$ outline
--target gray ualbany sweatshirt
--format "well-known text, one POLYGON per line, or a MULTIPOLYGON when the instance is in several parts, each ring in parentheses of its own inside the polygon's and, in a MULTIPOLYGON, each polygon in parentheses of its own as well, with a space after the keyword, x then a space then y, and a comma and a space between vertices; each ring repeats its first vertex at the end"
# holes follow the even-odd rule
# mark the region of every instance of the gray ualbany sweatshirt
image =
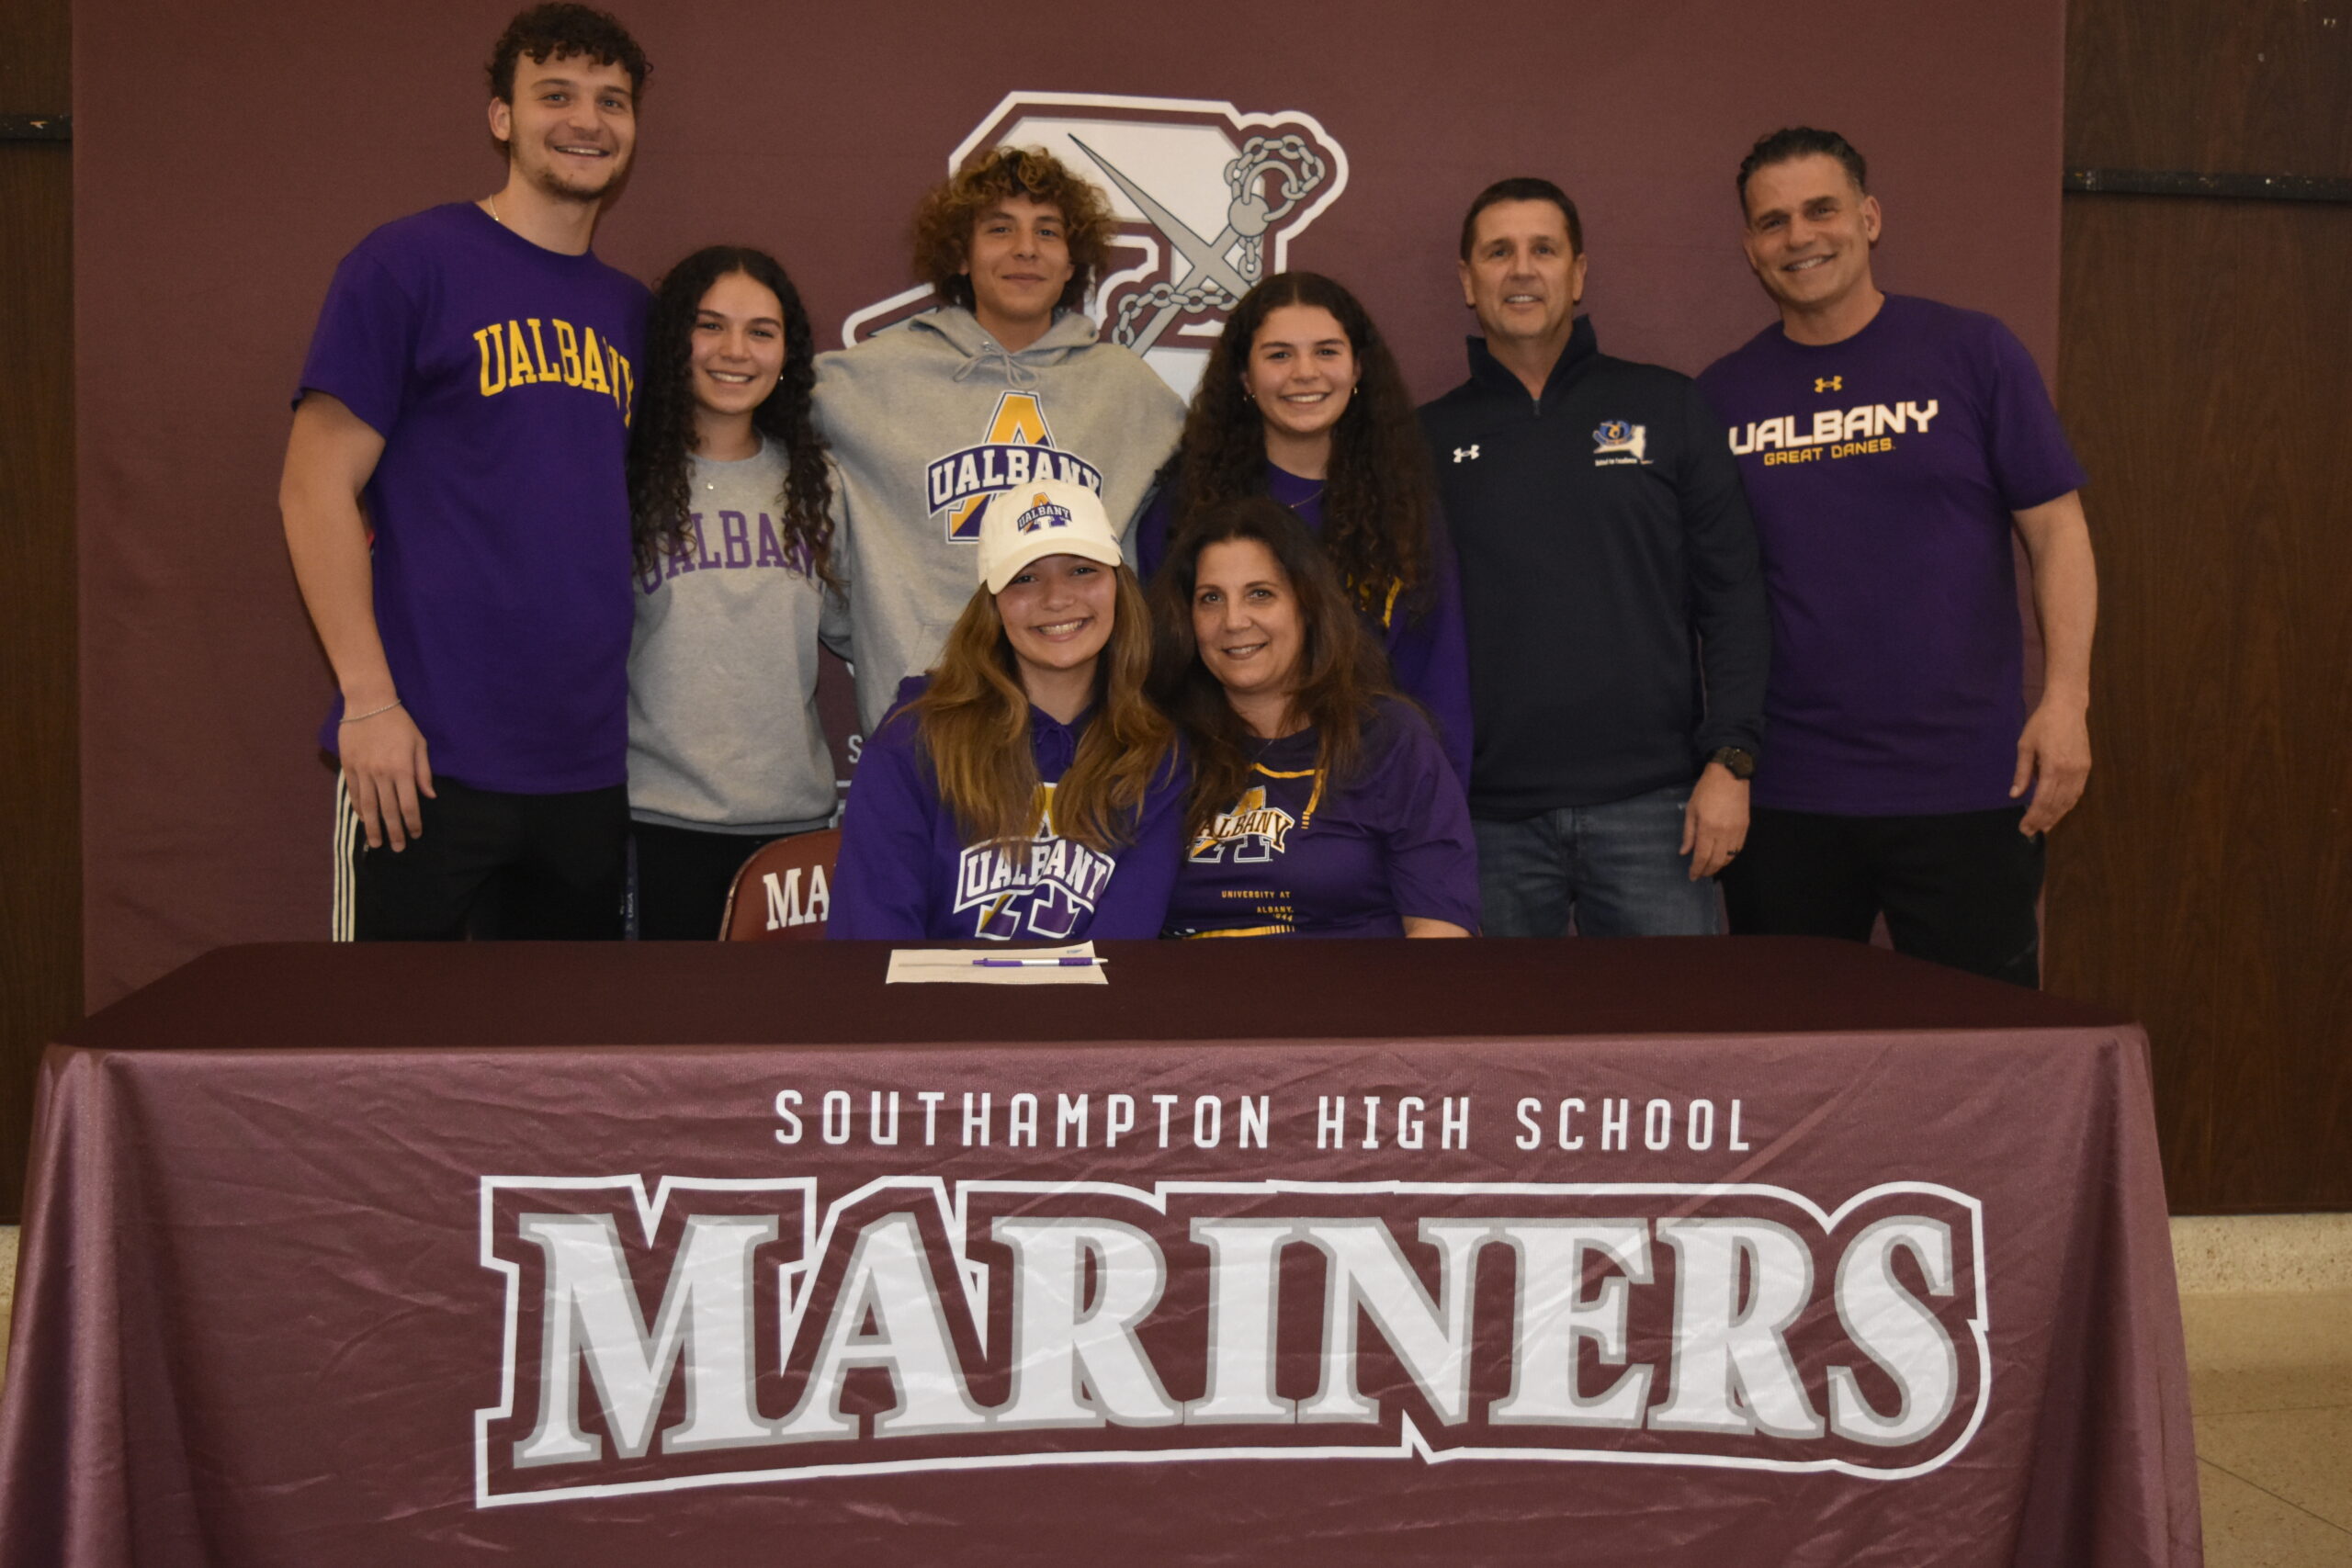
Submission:
POLYGON ((1140 358, 1124 347, 1097 341, 1095 323, 1075 311, 1062 316, 1035 344, 1008 355, 965 309, 944 306, 847 350, 817 359, 816 413, 838 464, 860 719, 869 734, 887 711, 902 679, 927 671, 978 584, 977 547, 981 511, 990 497, 1038 478, 1074 479, 1097 489, 1123 535, 1143 506, 1155 471, 1174 448, 1185 414, 1182 400, 1140 358))
POLYGON ((770 837, 824 827, 836 801, 835 771, 815 705, 820 640, 842 651, 849 642, 841 604, 788 556, 780 535, 786 462, 771 444, 752 457, 729 463, 694 458, 690 479, 695 538, 686 552, 661 558, 636 583, 637 612, 629 662, 628 793, 632 818, 657 825, 770 837))

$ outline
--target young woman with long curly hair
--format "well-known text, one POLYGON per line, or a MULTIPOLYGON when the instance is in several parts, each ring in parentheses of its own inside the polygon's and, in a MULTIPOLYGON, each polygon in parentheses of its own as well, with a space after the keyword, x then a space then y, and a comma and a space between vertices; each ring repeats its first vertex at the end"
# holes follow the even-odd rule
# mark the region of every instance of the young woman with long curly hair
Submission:
POLYGON ((1227 502, 1196 515, 1179 538, 1150 590, 1159 651, 1152 692, 1177 722, 1193 761, 1185 860, 1178 874, 1166 931, 1175 936, 1464 937, 1478 928, 1476 844, 1464 790, 1420 710, 1397 696, 1354 603, 1355 596, 1299 517, 1268 496, 1227 502))
POLYGON ((835 773, 815 706, 820 640, 847 653, 847 623, 836 591, 829 457, 810 418, 814 333, 793 282, 775 258, 754 249, 715 245, 691 254, 670 270, 655 294, 633 421, 628 469, 638 596, 629 671, 629 792, 634 837, 636 931, 647 940, 715 939, 735 871, 765 841, 827 826, 835 808, 835 773))
POLYGON ((1149 613, 1100 498, 1086 485, 1049 479, 1006 491, 985 510, 977 547, 980 582, 950 631, 934 669, 900 685, 898 704, 867 739, 846 810, 828 931, 834 938, 1079 939, 1158 936, 1181 850, 1184 804, 1183 772, 1172 728, 1144 692, 1153 655, 1149 613))
POLYGON ((1459 779, 1470 775, 1471 716, 1466 647, 1455 566, 1440 520, 1424 437, 1395 357, 1362 304, 1340 284, 1317 273, 1286 272, 1266 278, 1238 302, 1211 355, 1189 410, 1178 454, 1161 471, 1159 496, 1136 526, 1136 558, 1148 579, 1192 520, 1245 496, 1268 495, 1293 510, 1320 539, 1358 611, 1387 653, 1396 685, 1429 711, 1459 779))

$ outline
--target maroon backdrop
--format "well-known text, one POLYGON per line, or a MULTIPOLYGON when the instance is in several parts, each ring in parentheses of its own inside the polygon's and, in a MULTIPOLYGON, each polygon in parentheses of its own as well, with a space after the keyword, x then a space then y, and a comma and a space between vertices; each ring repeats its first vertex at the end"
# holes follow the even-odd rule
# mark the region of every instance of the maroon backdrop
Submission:
MULTIPOLYGON (((1348 186, 1290 250, 1290 263, 1333 273, 1358 288, 1398 345, 1418 393, 1431 396, 1458 378, 1465 316, 1453 274, 1453 236, 1465 198, 1494 176, 1536 171, 1562 180, 1584 207, 1593 271, 1588 301, 1607 350, 1695 371, 1770 319, 1737 254, 1730 175, 1756 134, 1797 120, 1835 126, 1866 150, 1888 220, 1881 281, 2004 316, 2050 368, 2056 341, 2063 17, 2058 0, 1900 8, 1850 3, 1555 6, 1511 12, 1298 0, 1273 24, 1053 0, 1023 7, 1020 36, 961 6, 789 7, 696 1, 623 9, 656 63, 635 180, 599 237, 605 257, 649 278, 690 246, 727 237, 773 248, 796 273, 830 348, 846 314, 906 288, 903 229, 913 197, 1008 91, 1095 93, 1227 100, 1246 112, 1311 114, 1348 155, 1348 186)), ((330 683, 287 569, 274 506, 289 389, 334 262, 369 228, 395 215, 494 188, 480 66, 510 6, 425 0, 362 10, 295 0, 270 15, 84 0, 75 6, 76 265, 86 993, 93 1007, 221 943, 325 934, 331 790, 310 740, 330 683)))

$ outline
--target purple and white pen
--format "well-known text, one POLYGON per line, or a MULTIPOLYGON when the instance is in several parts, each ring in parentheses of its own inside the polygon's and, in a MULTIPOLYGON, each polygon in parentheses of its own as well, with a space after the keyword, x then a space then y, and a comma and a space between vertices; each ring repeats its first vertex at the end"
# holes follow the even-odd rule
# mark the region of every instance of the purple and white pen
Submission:
POLYGON ((974 966, 999 967, 1033 967, 1069 966, 1091 967, 1102 962, 1099 958, 1081 956, 1062 956, 1057 957, 1009 958, 982 957, 972 961, 974 966))

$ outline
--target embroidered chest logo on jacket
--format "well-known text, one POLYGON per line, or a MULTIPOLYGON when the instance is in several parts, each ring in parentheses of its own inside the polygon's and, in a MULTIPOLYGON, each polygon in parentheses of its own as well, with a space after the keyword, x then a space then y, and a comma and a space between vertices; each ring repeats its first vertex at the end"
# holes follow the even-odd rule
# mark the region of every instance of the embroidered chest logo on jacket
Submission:
POLYGON ((1593 434, 1596 444, 1595 466, 1646 465, 1646 426, 1618 420, 1602 422, 1593 434))
POLYGON ((1102 476, 1095 467, 1057 446, 1037 393, 1008 390, 1000 399, 978 444, 952 452, 932 462, 926 469, 926 492, 933 516, 945 512, 945 536, 949 542, 978 543, 982 512, 990 497, 1014 488, 1050 479, 1083 484, 1099 493, 1103 488, 1102 476))
POLYGON ((1057 836, 1051 819, 1053 784, 1042 785, 1036 834, 1027 842, 1006 847, 982 846, 964 850, 957 863, 955 913, 974 913, 973 936, 993 940, 1025 938, 1062 939, 1073 935, 1081 919, 1093 911, 1117 864, 1116 858, 1057 836))
POLYGON ((1225 863, 1228 847, 1234 864, 1268 862, 1283 854, 1296 820, 1289 811, 1267 804, 1265 788, 1258 785, 1244 792, 1233 807, 1214 817, 1194 840, 1188 858, 1198 864, 1225 863))

